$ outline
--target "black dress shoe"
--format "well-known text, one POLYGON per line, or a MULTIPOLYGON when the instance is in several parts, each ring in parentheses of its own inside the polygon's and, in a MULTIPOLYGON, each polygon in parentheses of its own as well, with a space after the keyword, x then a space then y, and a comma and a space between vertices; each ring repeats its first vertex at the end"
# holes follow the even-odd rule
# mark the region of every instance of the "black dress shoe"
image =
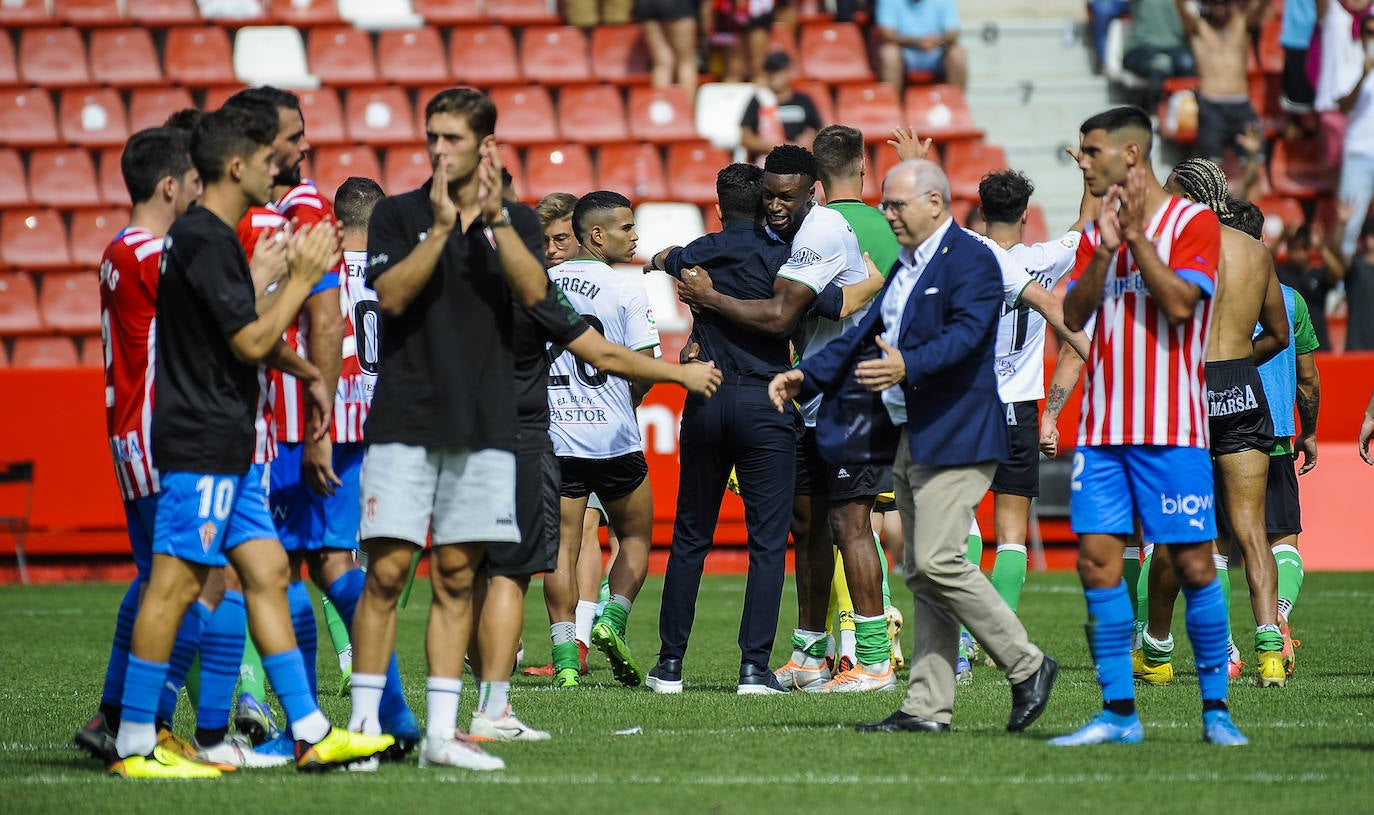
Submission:
POLYGON ((1013 706, 1007 727, 1007 731, 1016 732, 1024 730, 1042 714, 1047 704, 1058 670, 1058 663, 1046 654, 1040 667, 1031 677, 1011 686, 1013 706))
POLYGON ((918 716, 911 715, 898 710, 880 722, 856 725, 855 729, 859 732, 894 732, 907 731, 941 733, 950 732, 950 724, 925 719, 918 716))
POLYGON ((760 666, 750 663, 743 663, 740 668, 739 682, 737 688, 737 695, 774 695, 787 693, 787 689, 783 688, 772 671, 765 666, 760 666))

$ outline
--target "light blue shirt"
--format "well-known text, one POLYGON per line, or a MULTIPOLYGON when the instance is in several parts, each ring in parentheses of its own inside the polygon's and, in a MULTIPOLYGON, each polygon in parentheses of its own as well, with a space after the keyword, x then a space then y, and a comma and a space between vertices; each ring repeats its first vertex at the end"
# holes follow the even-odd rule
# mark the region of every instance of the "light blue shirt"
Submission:
MULTIPOLYGON (((1295 290, 1287 286, 1281 287, 1289 329, 1290 343, 1283 351, 1260 366, 1258 370, 1269 407, 1276 439, 1290 438, 1296 434, 1293 406, 1296 398, 1297 388, 1294 331, 1295 290)), ((1258 324, 1253 335, 1258 336, 1262 329, 1258 324)))
POLYGON ((892 30, 903 36, 917 37, 956 32, 961 28, 955 0, 878 0, 875 11, 875 20, 878 26, 892 30))
MULTIPOLYGON (((923 274, 954 222, 952 217, 947 216, 945 221, 924 241, 915 248, 904 247, 899 254, 897 268, 891 275, 891 282, 881 305, 881 315, 884 326, 882 339, 893 347, 897 347, 903 314, 923 274)), ((900 426, 908 422, 903 382, 882 391, 882 400, 894 425, 900 426)))
POLYGON ((1293 49, 1308 49, 1317 20, 1315 0, 1285 0, 1282 12, 1282 19, 1279 40, 1282 47, 1293 49))

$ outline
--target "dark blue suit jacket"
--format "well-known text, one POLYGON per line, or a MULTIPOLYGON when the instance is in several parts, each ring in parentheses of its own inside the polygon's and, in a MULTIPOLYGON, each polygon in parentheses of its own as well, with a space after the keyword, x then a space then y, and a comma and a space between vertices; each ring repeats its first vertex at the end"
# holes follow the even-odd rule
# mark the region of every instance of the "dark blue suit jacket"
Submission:
MULTIPOLYGON (((998 395, 994 366, 995 340, 1003 293, 1001 270, 992 251, 953 222, 907 302, 896 346, 905 360, 906 380, 901 386, 905 392, 911 457, 917 465, 951 466, 998 460, 1007 457, 1009 440, 1004 407, 998 395)), ((853 369, 861 357, 874 357, 874 337, 883 332, 882 305, 896 276, 895 271, 861 322, 799 365, 805 376, 802 394, 824 393, 816 434, 822 453, 850 461, 893 461, 895 454, 894 434, 877 432, 874 438, 885 438, 890 450, 856 450, 851 427, 888 424, 886 415, 854 416, 854 399, 830 398, 853 391, 853 369)), ((882 411, 876 393, 868 410, 882 411)))

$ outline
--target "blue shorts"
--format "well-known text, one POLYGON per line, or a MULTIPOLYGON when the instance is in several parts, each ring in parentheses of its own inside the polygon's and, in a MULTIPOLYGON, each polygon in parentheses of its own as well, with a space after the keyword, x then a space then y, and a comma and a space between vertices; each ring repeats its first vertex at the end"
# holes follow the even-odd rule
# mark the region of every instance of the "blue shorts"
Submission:
POLYGON ((137 499, 124 502, 127 529, 139 580, 147 580, 151 571, 156 512, 161 492, 137 499))
POLYGON ((182 560, 209 566, 227 566, 226 552, 247 541, 260 539, 277 540, 267 500, 268 477, 265 465, 255 463, 245 475, 215 475, 185 472, 163 472, 161 481, 162 491, 157 505, 153 553, 170 555, 182 560))
POLYGON ((333 467, 342 484, 332 496, 324 497, 315 493, 301 477, 301 465, 304 443, 281 443, 272 468, 270 493, 272 517, 284 548, 289 552, 318 550, 322 548, 353 549, 358 548, 358 528, 361 516, 359 477, 364 449, 362 443, 338 443, 333 446, 333 467))
POLYGON ((1198 543, 1216 538, 1213 473, 1209 450, 1201 448, 1143 445, 1080 447, 1073 456, 1070 510, 1072 530, 1077 534, 1105 534, 1130 535, 1134 530, 1134 519, 1139 516, 1144 541, 1162 544, 1198 543))
POLYGON ((903 48, 902 52, 906 71, 928 71, 943 75, 944 67, 945 48, 943 46, 929 51, 916 48, 903 48))

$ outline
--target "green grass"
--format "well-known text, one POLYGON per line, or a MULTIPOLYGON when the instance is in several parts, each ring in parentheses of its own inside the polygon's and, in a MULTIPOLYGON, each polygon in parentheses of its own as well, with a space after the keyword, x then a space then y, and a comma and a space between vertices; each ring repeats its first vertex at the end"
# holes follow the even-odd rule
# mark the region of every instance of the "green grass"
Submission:
MULTIPOLYGON (((1303 641, 1294 682, 1278 691, 1233 682, 1230 706, 1252 745, 1231 750, 1201 744, 1197 685, 1185 636, 1179 636, 1179 679, 1169 688, 1140 688, 1139 703, 1148 739, 1140 746, 1054 750, 1043 739, 1074 729, 1098 708, 1098 694, 1082 633, 1083 603, 1073 575, 1031 575, 1021 609, 1032 637, 1064 666, 1048 711, 1027 733, 1014 736, 1003 731, 1010 705, 1007 684, 993 668, 977 667, 973 686, 958 690, 953 734, 857 734, 852 724, 882 718, 899 704, 900 694, 739 698, 733 694, 743 577, 705 579, 681 697, 615 687, 608 667, 595 653, 589 687, 555 693, 541 681, 517 676, 513 702, 526 722, 554 732, 551 743, 496 745, 510 769, 487 775, 386 764, 377 775, 298 776, 293 770, 242 772, 214 782, 130 783, 105 777, 102 768, 68 745, 72 733, 96 708, 120 586, 103 584, 0 588, 0 746, 0 812, 52 812, 267 813, 406 811, 602 813, 791 812, 1263 812, 1374 812, 1374 655, 1374 574, 1311 574, 1294 617, 1295 633, 1303 641), (638 726, 640 735, 614 734, 638 726)), ((421 648, 426 592, 418 589, 410 610, 401 613, 399 642, 410 702, 422 716, 424 672, 421 648)), ((647 669, 653 660, 661 579, 652 577, 631 620, 630 643, 647 669)), ((527 605, 527 662, 547 659, 547 631, 537 582, 527 605)), ((784 661, 795 609, 790 580, 773 662, 784 661)), ((1232 617, 1247 632, 1243 578, 1237 573, 1232 617)), ((321 704, 335 722, 347 721, 348 701, 330 695, 321 704)), ((338 674, 332 654, 321 653, 321 685, 334 687, 338 674)), ((469 682, 459 723, 471 713, 476 689, 469 682)), ((906 588, 893 585, 900 609, 910 609, 906 588)), ((177 725, 189 733, 191 715, 183 710, 177 725)))

